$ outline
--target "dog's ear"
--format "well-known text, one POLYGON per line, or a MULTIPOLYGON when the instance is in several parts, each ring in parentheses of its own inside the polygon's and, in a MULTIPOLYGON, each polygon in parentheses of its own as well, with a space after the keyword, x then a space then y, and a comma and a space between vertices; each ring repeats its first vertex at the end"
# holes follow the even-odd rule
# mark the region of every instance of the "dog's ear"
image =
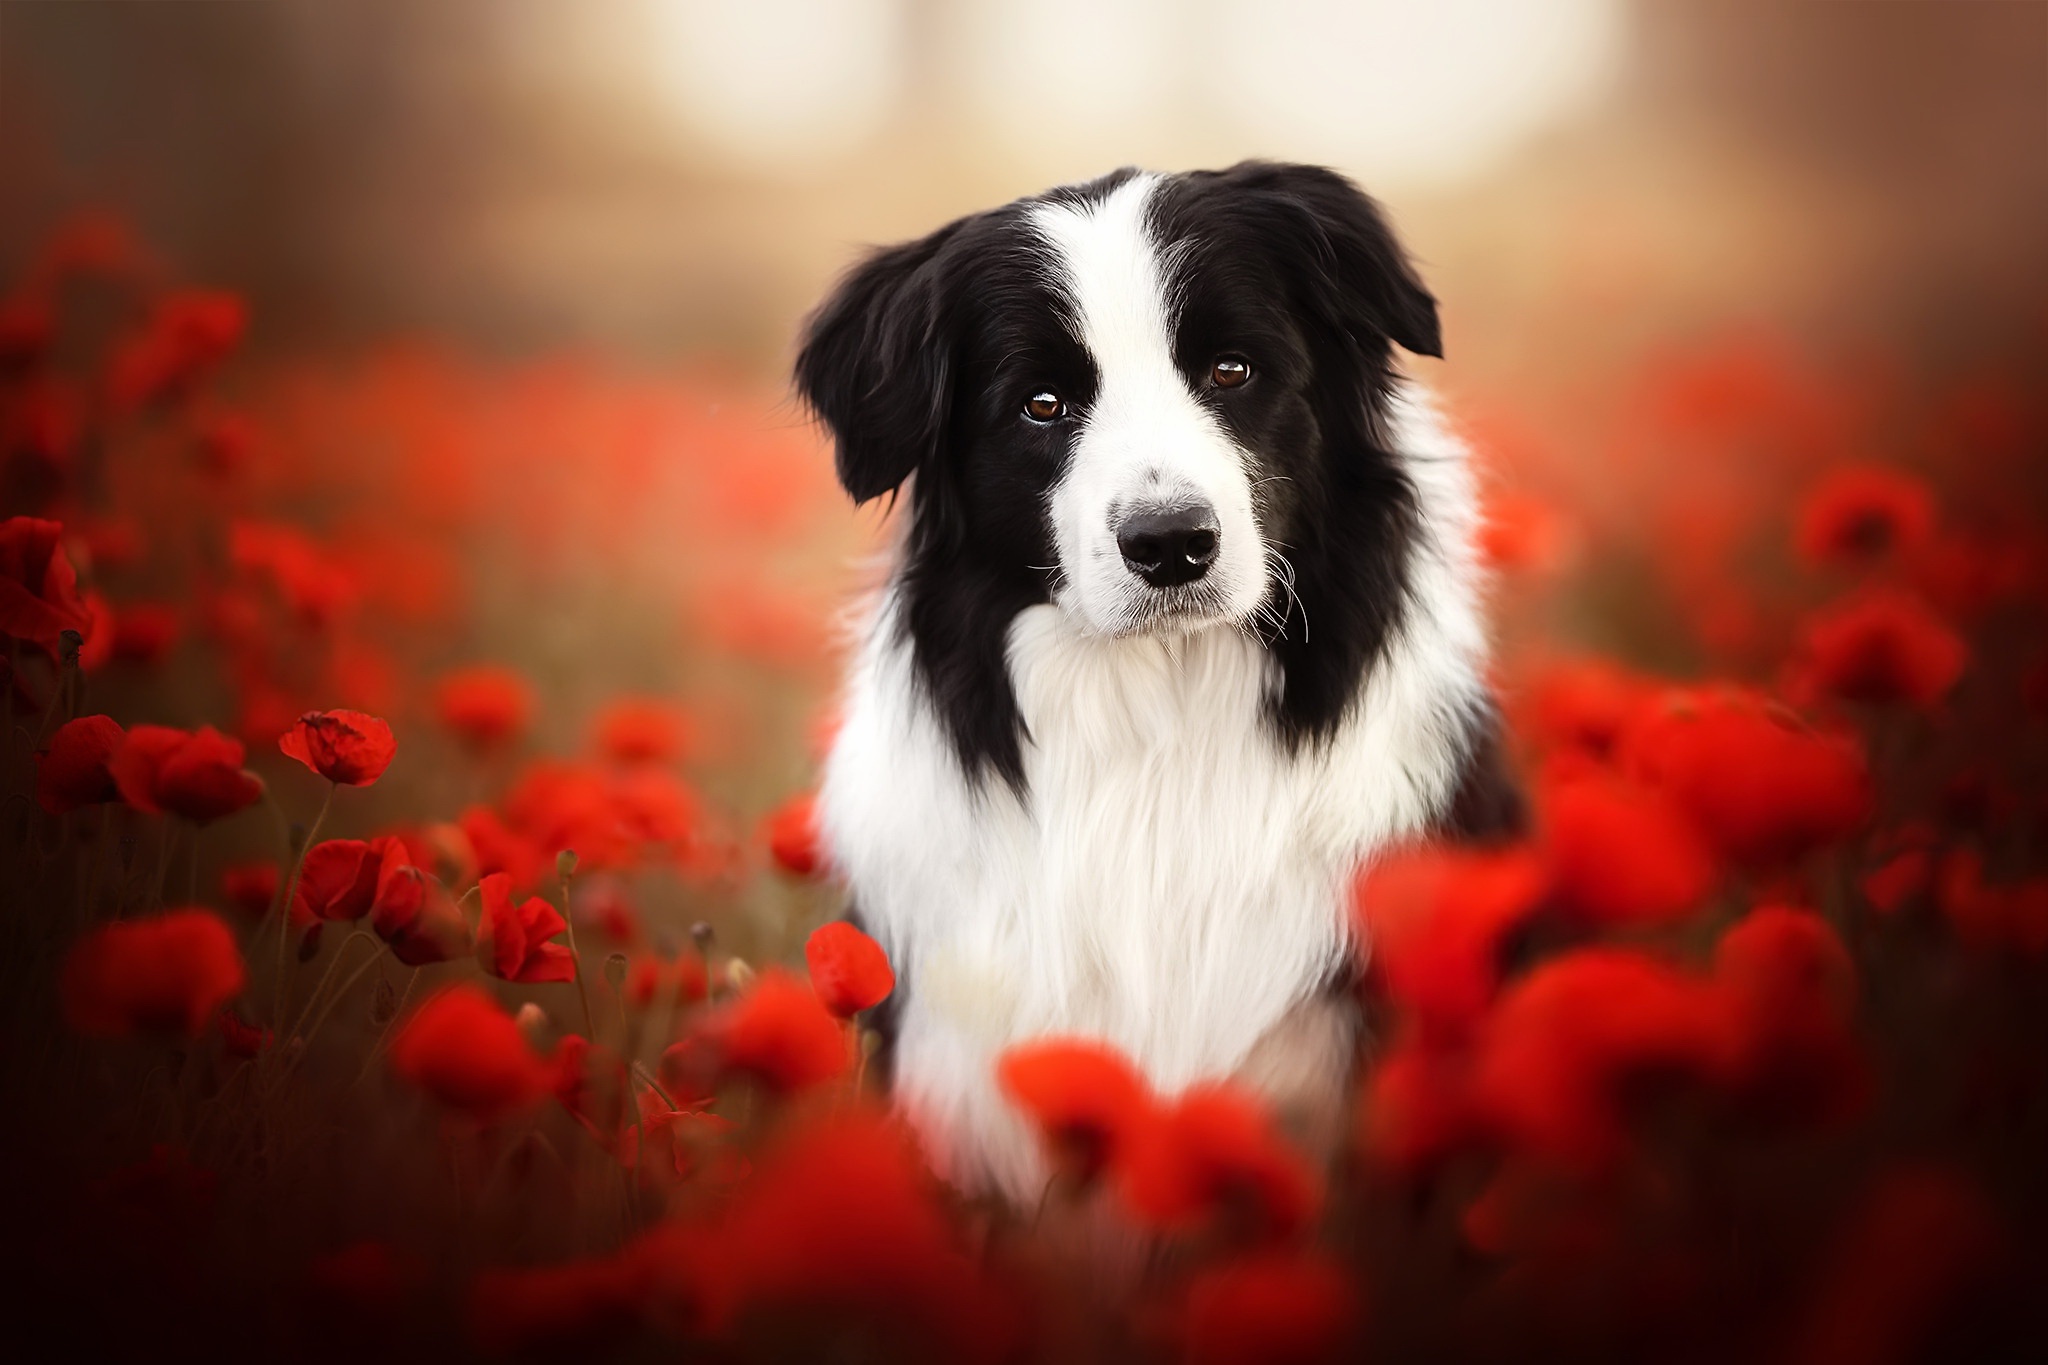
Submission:
POLYGON ((1343 176, 1323 167, 1253 162, 1236 166, 1223 175, 1267 197, 1293 232, 1303 234, 1312 304, 1349 333, 1377 333, 1415 354, 1439 358, 1443 355, 1436 300, 1424 287, 1391 230, 1379 205, 1343 176))
POLYGON ((853 270, 808 321, 794 373, 803 398, 834 433, 838 477, 849 494, 862 503, 896 490, 913 471, 936 455, 949 419, 952 358, 943 279, 936 258, 958 223, 918 241, 878 251, 853 270))

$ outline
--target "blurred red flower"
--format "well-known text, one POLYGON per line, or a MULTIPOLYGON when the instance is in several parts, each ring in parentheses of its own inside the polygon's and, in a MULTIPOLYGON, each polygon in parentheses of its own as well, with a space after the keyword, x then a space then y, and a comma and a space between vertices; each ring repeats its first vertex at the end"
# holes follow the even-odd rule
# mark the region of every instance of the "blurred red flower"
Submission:
POLYGON ((58 652, 61 634, 68 629, 89 637, 93 624, 90 611, 78 590, 76 571, 61 545, 63 530, 61 523, 18 515, 0 523, 0 634, 38 645, 53 656, 58 652))
POLYGON ((1524 703, 1517 707, 1523 731, 1542 753, 1562 748, 1579 750, 1599 759, 1609 756, 1639 708, 1654 695, 1654 685, 1607 659, 1590 658, 1555 664, 1538 675, 1526 690, 1524 703))
POLYGON ((465 983, 447 988, 423 1003, 402 1025, 389 1052, 394 1072, 440 1102, 481 1122, 490 1122, 531 1107, 548 1093, 550 1074, 514 1021, 479 987, 465 983))
POLYGON ((211 911, 193 908, 173 910, 154 917, 113 923, 93 931, 73 946, 62 969, 61 992, 66 1020, 78 1032, 103 1038, 159 1033, 199 1038, 226 1003, 242 991, 247 971, 231 930, 211 911))
POLYGON ((359 786, 371 784, 386 770, 395 755, 396 743, 388 724, 379 718, 355 711, 306 712, 279 741, 279 749, 329 781, 344 785, 359 786))
POLYGON ((1438 1039, 1462 1035, 1491 1003, 1502 974, 1502 953, 1515 931, 1538 912, 1548 891, 1541 859, 1527 849, 1488 851, 1424 845, 1385 854, 1362 874, 1354 889, 1354 911, 1369 978, 1428 1036, 1438 1039))
POLYGON ((1542 776, 1540 801, 1544 834, 1544 850, 1554 895, 1561 910, 1595 926, 1620 926, 1674 922, 1692 915, 1714 883, 1716 871, 1711 854, 1690 820, 1659 792, 1616 774, 1554 765, 1542 776))
POLYGON ((572 1349, 579 1358, 614 1346, 640 1323, 649 1282, 645 1266, 637 1259, 615 1256, 552 1266, 490 1269, 480 1272, 470 1286, 465 1317, 472 1342, 491 1355, 572 1349))
POLYGON ((208 726, 194 733, 163 726, 143 725, 131 729, 109 766, 123 799, 137 811, 174 814, 203 825, 246 808, 261 798, 263 788, 256 777, 242 769, 245 747, 208 726))
POLYGON ((466 841, 477 873, 481 875, 505 874, 515 889, 533 886, 552 866, 552 856, 509 827, 496 812, 486 807, 471 807, 458 818, 456 826, 466 841))
POLYGON ((375 902, 381 863, 380 855, 365 841, 349 839, 325 840, 306 851, 293 901, 297 912, 322 921, 354 921, 370 913, 375 902))
POLYGON ((1779 866, 1855 833, 1869 816, 1873 798, 1862 755, 1848 740, 1807 730, 1786 714, 1747 694, 1675 693, 1632 729, 1626 744, 1631 772, 1668 795, 1690 815, 1722 858, 1752 869, 1779 866))
POLYGON ((222 894, 228 906, 252 919, 262 919, 268 915, 276 899, 281 880, 280 870, 275 862, 264 861, 229 866, 222 871, 222 894))
POLYGON ((815 794, 805 793, 788 800, 763 819, 762 832, 775 865, 794 876, 808 878, 820 875, 824 868, 824 859, 815 809, 815 794))
POLYGON ((1870 593, 1809 617, 1803 625, 1802 655, 1794 664, 1796 680, 1808 694, 1879 705, 1904 704, 1927 709, 1941 700, 1962 676, 1969 652, 1961 637, 1919 603, 1899 593, 1870 593))
POLYGON ((1352 1274, 1336 1261, 1315 1252, 1259 1252, 1204 1268, 1191 1277, 1183 1289, 1170 1335, 1181 1344, 1180 1359, 1190 1365, 1307 1365, 1341 1358, 1360 1318, 1359 1298, 1352 1274))
POLYGON ((882 1002, 895 988, 895 974, 882 947, 856 926, 846 921, 833 921, 813 932, 806 941, 805 952, 812 988, 826 1008, 839 1018, 847 1019, 882 1002))
POLYGON ((620 764, 671 763, 687 756, 695 740, 693 719, 679 706, 656 698, 624 697, 612 700, 599 711, 592 722, 593 746, 605 757, 620 764))
POLYGON ((248 323, 248 310, 242 298, 227 292, 188 289, 169 292, 158 299, 143 328, 120 346, 111 359, 108 375, 108 393, 116 407, 130 410, 178 396, 209 374, 238 347, 248 323))
POLYGON ((1360 1100, 1358 1132, 1361 1148, 1369 1157, 1403 1175, 1418 1176, 1444 1158, 1467 1147, 1482 1144, 1488 1132, 1470 1091, 1471 1056, 1466 1046, 1438 1043, 1418 1031, 1399 1036, 1393 1047, 1374 1063, 1360 1100))
POLYGON ((1253 1239, 1290 1238, 1307 1230, 1323 1198, 1320 1180, 1307 1161, 1282 1138, 1263 1102, 1232 1082, 1213 1082, 1190 1087, 1138 1128, 1135 1148, 1121 1169, 1125 1200, 1142 1220, 1161 1229, 1176 1230, 1216 1220, 1232 1233, 1253 1239))
POLYGON ((267 581, 288 610, 305 625, 319 630, 330 626, 354 604, 360 590, 353 576, 301 528, 287 524, 234 521, 229 528, 229 557, 235 569, 259 581, 267 581))
POLYGON ((1482 522, 1474 541, 1482 559, 1491 568, 1506 571, 1541 571, 1555 566, 1562 552, 1564 537, 1563 519, 1555 508, 1542 500, 1526 494, 1502 494, 1487 498, 1482 522))
POLYGON ((532 896, 514 906, 512 878, 502 872, 483 877, 481 884, 482 910, 476 952, 486 971, 504 980, 529 983, 566 982, 575 979, 575 960, 568 947, 548 941, 568 927, 566 921, 548 901, 532 896))
POLYGON ((1145 1080, 1122 1054, 1100 1043, 1082 1039, 1046 1039, 1013 1046, 1000 1055, 996 1075, 1004 1094, 1032 1120, 1049 1150, 1055 1167, 1074 1183, 1084 1187, 1125 1160, 1142 1125, 1151 1119, 1154 1101, 1145 1080))
POLYGON ((1892 914, 1932 886, 1934 873, 1934 855, 1927 848, 1907 848, 1891 857, 1860 880, 1860 888, 1872 907, 1882 914, 1892 914))
POLYGON ((1847 949, 1828 923, 1810 911, 1781 905, 1755 908, 1724 932, 1714 952, 1714 981, 1730 994, 1743 1095, 1775 1117, 1833 1124, 1857 1116, 1869 1098, 1867 1070, 1852 1030, 1857 989, 1856 973, 1847 949))
POLYGON ((478 748, 494 748, 515 738, 528 727, 537 704, 532 686, 525 678, 510 668, 493 665, 476 665, 444 673, 435 688, 435 708, 441 723, 463 741, 478 748))
POLYGON ((62 815, 86 805, 97 805, 122 799, 109 765, 126 736, 120 725, 106 715, 92 715, 69 720, 52 735, 48 748, 37 757, 37 800, 47 813, 62 815))
POLYGON ((1803 560, 1815 566, 1864 567, 1873 561, 1913 549, 1925 541, 1933 527, 1933 498, 1924 481, 1898 470, 1872 465, 1849 465, 1832 470, 1808 495, 1797 511, 1793 542, 1803 560))
POLYGON ((240 1059, 253 1059, 270 1046, 273 1040, 272 1030, 247 1024, 233 1009, 223 1009, 217 1017, 217 1025, 226 1055, 240 1059))
POLYGON ((143 667, 153 667, 162 663, 172 652, 180 633, 180 618, 176 608, 165 604, 124 602, 114 616, 110 639, 110 654, 114 660, 143 667))
POLYGON ((772 966, 763 970, 743 995, 719 1008, 703 1025, 703 1037, 711 1044, 720 1072, 746 1076, 776 1092, 791 1093, 835 1081, 847 1072, 852 1062, 851 1043, 845 1031, 807 985, 782 968, 772 966))
POLYGON ((1958 849, 1947 854, 1940 862, 1935 881, 1936 903, 1956 937, 1970 948, 1984 950, 2011 949, 2033 958, 2048 953, 2048 876, 2035 876, 2007 886, 1986 883, 1982 855, 1973 849, 1958 849))
POLYGON ((399 838, 385 836, 370 845, 378 860, 374 897, 370 913, 372 927, 401 963, 416 967, 452 960, 472 951, 470 927, 441 885, 415 866, 410 849, 399 838))

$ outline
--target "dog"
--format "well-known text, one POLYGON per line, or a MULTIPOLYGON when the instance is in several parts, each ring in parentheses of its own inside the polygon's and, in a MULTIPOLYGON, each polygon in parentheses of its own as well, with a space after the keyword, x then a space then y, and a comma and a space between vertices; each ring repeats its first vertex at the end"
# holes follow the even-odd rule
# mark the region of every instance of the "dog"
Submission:
POLYGON ((882 1014, 892 1091, 950 1182, 1029 1206, 1047 1178, 1041 1153, 996 1086, 996 1060, 1010 1044, 1051 1035, 1090 1037, 1120 1050, 1163 1092, 1226 1076, 1261 1086, 1308 1141, 1334 1142, 1358 1046, 1347 897, 1358 868, 1391 842, 1439 828, 1483 833, 1512 823, 1515 799, 1499 763, 1467 454, 1422 391, 1397 368, 1394 350, 1441 359, 1438 311, 1375 203, 1332 170, 1248 162, 1223 171, 1164 175, 1128 169, 966 217, 859 263, 807 323, 795 367, 798 392, 834 436, 837 476, 855 502, 900 502, 893 567, 862 628, 817 801, 822 842, 860 921, 892 954, 899 986, 882 1014))

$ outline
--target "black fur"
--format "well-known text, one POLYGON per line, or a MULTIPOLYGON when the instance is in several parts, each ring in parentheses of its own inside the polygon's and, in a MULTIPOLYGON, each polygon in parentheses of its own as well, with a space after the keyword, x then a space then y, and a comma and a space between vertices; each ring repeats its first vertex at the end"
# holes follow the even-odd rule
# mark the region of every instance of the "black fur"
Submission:
MULTIPOLYGON (((1277 735, 1295 746, 1333 733, 1402 617, 1416 496, 1386 446, 1384 415, 1392 384, 1391 345, 1440 356, 1436 311, 1374 204, 1339 175, 1315 167, 1248 163, 1165 180, 1152 199, 1152 228, 1175 267, 1176 357, 1190 385, 1255 456, 1260 528, 1293 565, 1292 592, 1273 576, 1269 641, 1283 680, 1271 708, 1277 735), (1202 382, 1215 355, 1227 350, 1257 357, 1253 380, 1226 392, 1202 382)), ((1064 467, 1072 424, 1035 427, 1018 419, 1019 396, 1050 383, 1084 416, 1098 381, 1045 269, 1044 248, 1024 220, 1028 201, 961 220, 920 241, 879 252, 854 271, 810 323, 796 369, 800 392, 835 433, 840 480, 862 502, 911 486, 913 503, 900 600, 920 679, 970 777, 992 773, 1022 791, 1024 732, 1004 654, 1009 624, 1023 608, 1051 600, 1055 554, 1045 497, 1064 467)), ((1104 196, 1131 171, 1046 195, 1062 202, 1104 196)))

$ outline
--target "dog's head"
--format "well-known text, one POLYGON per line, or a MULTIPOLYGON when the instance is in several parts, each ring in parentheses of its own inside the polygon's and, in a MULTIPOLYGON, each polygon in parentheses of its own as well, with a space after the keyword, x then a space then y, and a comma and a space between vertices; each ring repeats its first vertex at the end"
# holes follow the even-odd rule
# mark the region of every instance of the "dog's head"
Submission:
MULTIPOLYGON (((1393 347, 1440 355, 1436 310, 1374 204, 1341 176, 1315 167, 1249 163, 1227 170, 1166 177, 1127 171, 960 220, 919 241, 879 252, 854 271, 811 321, 796 369, 801 392, 836 434, 839 478, 860 502, 910 488, 909 586, 955 612, 937 635, 971 633, 957 615, 1052 601, 1086 630, 1109 635, 1222 627, 1252 628, 1283 653, 1306 621, 1325 629, 1305 591, 1334 599, 1323 610, 1365 615, 1362 661, 1399 608, 1398 537, 1409 504, 1381 432, 1393 347)), ((942 694, 988 655, 987 642, 948 664, 945 640, 918 638, 925 680, 942 694)), ((1316 729, 1332 718, 1314 713, 1294 728, 1316 729)), ((919 602, 911 602, 909 628, 919 636, 919 602)))

